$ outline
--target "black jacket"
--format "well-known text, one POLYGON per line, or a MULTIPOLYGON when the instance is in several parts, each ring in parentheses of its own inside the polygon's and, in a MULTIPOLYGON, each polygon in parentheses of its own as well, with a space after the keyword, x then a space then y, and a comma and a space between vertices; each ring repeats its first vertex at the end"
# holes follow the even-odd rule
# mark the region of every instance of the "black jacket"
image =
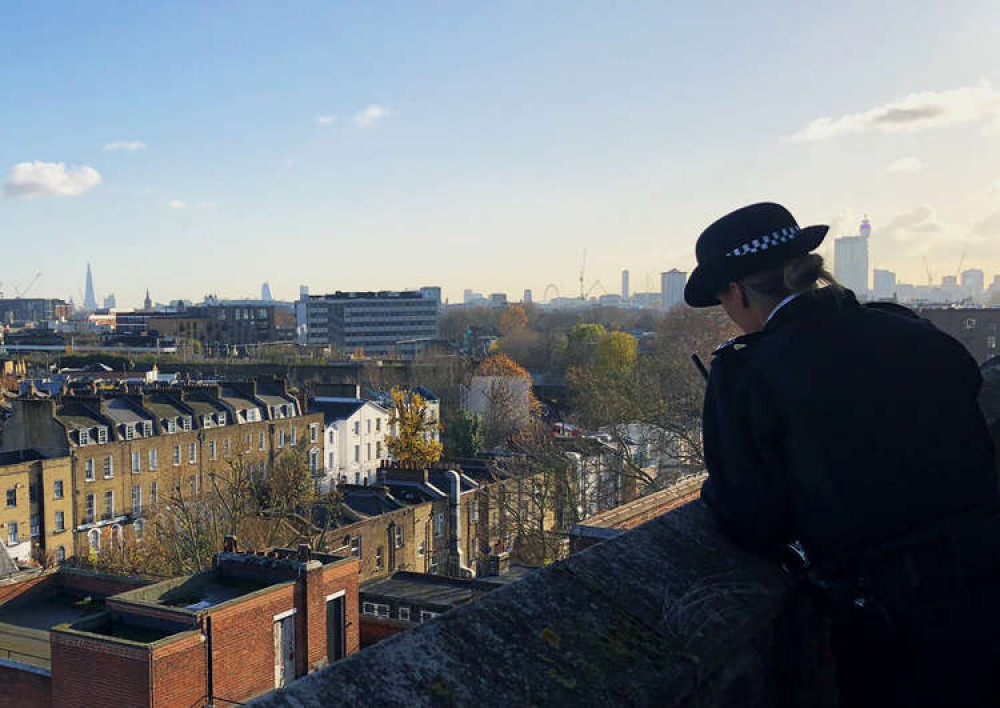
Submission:
POLYGON ((704 447, 709 477, 701 493, 724 529, 738 544, 763 553, 791 540, 801 541, 814 561, 847 559, 884 541, 894 541, 964 512, 996 510, 997 489, 992 442, 976 401, 982 378, 974 360, 957 341, 913 315, 860 304, 849 291, 839 298, 828 289, 800 296, 777 311, 762 332, 737 338, 719 349, 711 367, 704 409, 704 447))

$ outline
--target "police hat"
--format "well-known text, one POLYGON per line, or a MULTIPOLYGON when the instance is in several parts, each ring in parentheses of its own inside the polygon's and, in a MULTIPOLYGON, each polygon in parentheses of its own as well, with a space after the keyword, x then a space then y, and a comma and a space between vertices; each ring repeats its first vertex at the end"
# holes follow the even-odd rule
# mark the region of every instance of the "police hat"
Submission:
POLYGON ((829 227, 822 225, 800 228, 791 213, 779 204, 766 202, 747 206, 732 212, 712 223, 699 237, 696 246, 697 265, 685 287, 684 296, 686 303, 693 307, 707 307, 719 304, 718 294, 726 289, 729 283, 754 273, 778 267, 793 257, 812 251, 823 241, 829 227))

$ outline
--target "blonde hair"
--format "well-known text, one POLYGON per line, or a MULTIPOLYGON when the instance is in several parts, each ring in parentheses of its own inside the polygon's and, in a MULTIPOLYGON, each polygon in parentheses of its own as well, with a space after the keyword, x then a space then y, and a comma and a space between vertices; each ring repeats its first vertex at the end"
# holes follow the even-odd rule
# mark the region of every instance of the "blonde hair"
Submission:
POLYGON ((754 296, 772 306, 793 293, 811 292, 824 285, 830 287, 839 295, 842 288, 831 273, 825 268, 823 257, 815 253, 807 253, 796 256, 778 268, 750 275, 739 282, 754 296))

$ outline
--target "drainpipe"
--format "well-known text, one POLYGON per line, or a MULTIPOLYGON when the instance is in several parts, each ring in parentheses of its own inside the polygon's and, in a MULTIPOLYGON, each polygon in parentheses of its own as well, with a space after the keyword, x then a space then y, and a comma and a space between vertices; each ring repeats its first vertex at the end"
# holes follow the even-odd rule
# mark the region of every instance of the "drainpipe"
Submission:
POLYGON ((459 473, 454 470, 446 470, 449 481, 449 501, 450 521, 448 574, 454 577, 470 578, 474 575, 472 569, 463 564, 461 544, 461 479, 459 473))

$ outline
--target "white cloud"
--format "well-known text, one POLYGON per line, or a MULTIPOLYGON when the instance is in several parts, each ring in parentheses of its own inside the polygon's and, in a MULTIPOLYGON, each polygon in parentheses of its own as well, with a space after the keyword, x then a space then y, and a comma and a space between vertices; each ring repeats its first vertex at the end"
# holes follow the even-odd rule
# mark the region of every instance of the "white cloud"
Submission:
POLYGON ((166 207, 171 210, 183 210, 187 209, 189 205, 185 202, 180 200, 172 200, 166 204, 166 207))
POLYGON ((381 105, 375 104, 370 104, 361 110, 355 113, 353 118, 355 123, 361 127, 368 127, 378 120, 389 115, 389 110, 381 105))
POLYGON ((112 151, 125 150, 129 151, 142 150, 147 148, 147 144, 145 142, 137 141, 123 141, 119 140, 105 144, 103 149, 106 151, 112 151))
POLYGON ((791 138, 795 141, 823 140, 847 134, 875 131, 884 132, 913 132, 942 126, 973 123, 982 124, 984 134, 1000 134, 1000 93, 994 90, 990 83, 984 80, 977 84, 939 92, 928 91, 911 94, 900 100, 890 102, 862 112, 847 114, 837 118, 823 117, 812 121, 791 138))
POLYGON ((335 122, 337 117, 335 114, 327 114, 325 115, 317 115, 316 120, 317 124, 322 125, 329 125, 335 122))
POLYGON ((75 196, 80 195, 100 184, 102 180, 100 174, 94 169, 88 166, 83 166, 67 169, 65 163, 54 163, 36 161, 18 163, 8 173, 4 186, 5 196, 17 198, 31 198, 45 196, 75 196))
POLYGON ((891 173, 911 173, 919 171, 923 169, 924 165, 920 159, 916 157, 910 156, 898 159, 889 164, 886 168, 886 172, 891 173))

